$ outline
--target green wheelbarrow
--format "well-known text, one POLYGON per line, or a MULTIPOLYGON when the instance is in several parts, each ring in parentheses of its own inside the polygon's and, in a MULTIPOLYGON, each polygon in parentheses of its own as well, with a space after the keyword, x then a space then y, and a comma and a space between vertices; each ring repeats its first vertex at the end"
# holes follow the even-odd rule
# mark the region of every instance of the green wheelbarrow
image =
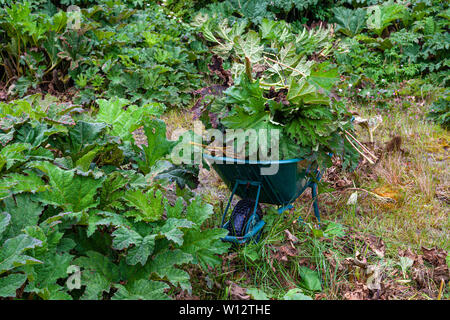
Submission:
POLYGON ((251 241, 258 242, 265 223, 262 218, 262 213, 259 203, 278 205, 278 214, 293 208, 292 203, 308 188, 312 188, 313 205, 315 215, 320 224, 320 215, 317 200, 317 183, 321 176, 318 166, 304 159, 293 159, 273 161, 255 161, 213 156, 204 153, 204 157, 214 169, 232 192, 222 216, 221 227, 227 229, 230 233, 221 240, 239 244, 243 244, 251 241), (275 174, 269 175, 261 175, 261 169, 270 167, 275 164, 279 166, 275 174), (234 195, 238 195, 242 199, 238 202, 230 215, 230 219, 226 220, 234 195))

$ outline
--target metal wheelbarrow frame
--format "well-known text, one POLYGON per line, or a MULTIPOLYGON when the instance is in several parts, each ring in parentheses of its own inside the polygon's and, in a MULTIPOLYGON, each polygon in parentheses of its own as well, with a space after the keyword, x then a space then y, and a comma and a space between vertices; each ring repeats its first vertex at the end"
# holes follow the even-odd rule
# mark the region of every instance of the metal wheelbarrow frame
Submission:
MULTIPOLYGON (((300 158, 274 161, 259 161, 245 160, 223 157, 215 157, 204 153, 205 158, 218 174, 227 186, 232 192, 222 216, 221 227, 227 229, 229 221, 225 221, 233 198, 235 194, 243 199, 248 198, 255 199, 255 206, 245 228, 244 236, 236 236, 228 235, 221 240, 241 244, 246 243, 252 240, 256 242, 258 241, 265 223, 257 214, 257 207, 260 202, 270 204, 277 205, 279 215, 285 211, 293 208, 292 204, 307 188, 311 188, 312 192, 314 212, 315 216, 320 224, 320 214, 317 199, 317 182, 322 177, 317 165, 300 158), (273 175, 261 175, 261 168, 267 167, 274 164, 278 164, 278 171, 273 175), (313 175, 317 179, 312 179, 313 175)), ((303 221, 300 215, 299 221, 303 221)))

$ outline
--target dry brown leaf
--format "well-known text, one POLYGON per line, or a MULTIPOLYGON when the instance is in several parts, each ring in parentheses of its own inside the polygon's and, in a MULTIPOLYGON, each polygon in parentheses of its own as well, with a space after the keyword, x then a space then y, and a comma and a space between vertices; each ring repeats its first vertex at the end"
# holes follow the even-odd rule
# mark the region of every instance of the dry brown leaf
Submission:
POLYGON ((277 260, 280 261, 288 261, 288 256, 296 256, 298 255, 298 251, 296 248, 289 245, 284 245, 282 246, 273 248, 272 250, 273 252, 272 256, 277 260))
POLYGON ((446 261, 447 253, 448 252, 443 249, 431 248, 430 249, 423 247, 422 248, 423 253, 423 258, 428 262, 432 264, 433 266, 438 267, 442 265, 446 265, 446 261))
POLYGON ((232 282, 228 280, 227 279, 226 284, 230 286, 229 295, 230 293, 230 298, 233 300, 250 300, 250 295, 247 294, 247 289, 242 287, 241 287, 235 283, 232 282))
POLYGON ((292 235, 288 229, 284 230, 285 233, 288 241, 290 241, 295 244, 296 243, 300 240, 296 237, 297 236, 292 235))

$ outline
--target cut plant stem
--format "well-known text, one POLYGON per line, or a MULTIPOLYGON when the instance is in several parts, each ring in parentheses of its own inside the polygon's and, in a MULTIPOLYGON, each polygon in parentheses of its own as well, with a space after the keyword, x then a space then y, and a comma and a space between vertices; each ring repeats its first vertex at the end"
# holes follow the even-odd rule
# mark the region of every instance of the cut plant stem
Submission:
POLYGON ((210 146, 190 141, 189 143, 192 145, 198 146, 203 148, 206 151, 210 153, 213 151, 220 151, 224 153, 226 155, 230 155, 234 158, 236 158, 237 157, 235 153, 233 152, 228 152, 227 147, 220 147, 210 146))
POLYGON ((347 140, 356 151, 362 156, 371 164, 375 164, 375 162, 374 162, 358 149, 352 142, 348 137, 346 134, 345 137, 347 140))

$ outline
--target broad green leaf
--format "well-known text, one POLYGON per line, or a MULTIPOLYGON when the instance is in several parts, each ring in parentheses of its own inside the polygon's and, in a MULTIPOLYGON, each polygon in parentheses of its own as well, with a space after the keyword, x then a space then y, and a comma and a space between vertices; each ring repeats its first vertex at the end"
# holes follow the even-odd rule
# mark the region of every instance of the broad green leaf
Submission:
POLYGON ((256 300, 269 300, 269 298, 267 295, 263 290, 255 288, 249 288, 251 289, 247 289, 247 294, 250 294, 253 299, 256 300))
POLYGON ((142 146, 144 160, 138 160, 139 167, 145 175, 150 172, 152 168, 156 161, 160 160, 164 157, 169 154, 176 143, 175 141, 170 141, 166 139, 166 126, 163 120, 146 118, 144 125, 144 132, 147 139, 147 146, 143 145, 142 146))
POLYGON ((76 161, 75 165, 83 171, 88 171, 92 162, 101 148, 100 146, 99 146, 95 148, 82 156, 76 161))
POLYGON ((44 182, 34 171, 29 170, 25 170, 21 172, 25 174, 13 173, 5 175, 0 183, 0 185, 4 183, 9 185, 9 190, 8 194, 14 194, 26 192, 30 192, 33 193, 45 191, 47 187, 44 182))
POLYGON ((317 88, 313 85, 309 83, 304 79, 297 81, 293 78, 291 78, 291 82, 289 84, 289 89, 288 93, 287 98, 292 105, 313 104, 329 104, 329 98, 326 96, 318 92, 317 88))
POLYGON ((167 201, 160 190, 150 190, 145 193, 141 190, 136 189, 127 191, 124 197, 129 203, 132 206, 138 209, 138 213, 133 215, 137 221, 144 220, 142 221, 152 222, 160 220, 164 212, 165 204, 166 206, 167 201))
POLYGON ((4 147, 0 150, 0 171, 2 170, 5 165, 6 165, 6 169, 10 169, 14 164, 18 162, 22 162, 26 161, 25 154, 24 156, 24 151, 29 149, 30 145, 26 143, 13 143, 15 144, 10 144, 4 147))
POLYGON ((143 238, 136 243, 134 247, 128 250, 127 255, 127 263, 131 265, 136 265, 137 263, 141 263, 141 265, 145 265, 149 256, 153 253, 155 246, 155 241, 156 235, 150 235, 143 238))
POLYGON ((133 225, 122 215, 110 212, 93 210, 90 211, 89 222, 87 232, 89 238, 95 231, 99 225, 107 226, 122 227, 130 227, 133 225))
POLYGON ((199 183, 198 178, 198 167, 189 167, 185 165, 181 165, 179 166, 175 165, 171 165, 170 167, 157 174, 154 179, 167 179, 172 182, 175 181, 182 190, 187 184, 190 189, 195 189, 199 183))
POLYGON ((46 142, 49 136, 60 131, 56 129, 49 129, 46 124, 42 124, 38 123, 38 124, 25 123, 21 128, 17 130, 16 141, 24 143, 28 143, 35 148, 41 145, 46 142))
POLYGON ((283 300, 313 300, 312 298, 304 294, 301 289, 297 288, 293 288, 295 289, 291 289, 284 295, 283 300))
MULTIPOLYGON (((82 121, 78 121, 74 127, 70 128, 69 133, 69 143, 70 155, 75 161, 78 157, 83 155, 98 145, 107 129, 107 124, 103 123, 93 123, 82 121)), ((61 148, 66 147, 65 143, 61 148)))
POLYGON ((340 31, 341 32, 348 36, 352 36, 356 35, 365 28, 366 22, 366 17, 365 19, 367 13, 366 9, 362 8, 354 9, 350 9, 343 7, 336 7, 332 9, 337 25, 336 31, 340 31))
POLYGON ((222 122, 227 128, 234 129, 269 129, 273 127, 270 122, 270 114, 267 112, 262 112, 256 113, 249 115, 244 109, 240 108, 232 114, 224 118, 222 122))
POLYGON ((258 81, 251 82, 245 74, 244 72, 241 76, 239 83, 234 86, 227 89, 224 93, 226 96, 226 103, 233 104, 237 104, 243 107, 248 114, 259 113, 264 111, 265 103, 266 100, 263 95, 263 91, 258 81))
POLYGON ((204 221, 210 217, 214 213, 213 208, 213 206, 207 203, 203 202, 199 196, 197 196, 188 206, 186 209, 186 219, 187 219, 195 223, 199 228, 203 223, 204 221))
POLYGON ((29 195, 24 194, 20 195, 17 195, 14 197, 5 198, 3 202, 5 206, 4 210, 10 214, 11 219, 11 223, 5 234, 7 238, 11 238, 16 236, 20 234, 23 229, 28 226, 33 226, 37 224, 40 216, 44 208, 40 203, 32 200, 29 195))
POLYGON ((67 289, 63 286, 61 286, 55 283, 53 283, 44 288, 38 289, 40 288, 36 288, 33 292, 37 293, 37 294, 41 299, 46 300, 72 300, 72 298, 66 291, 67 289))
POLYGON ((320 291, 322 288, 320 279, 318 273, 304 266, 301 266, 299 270, 300 277, 302 278, 302 282, 306 289, 313 291, 320 291))
POLYGON ((96 100, 99 106, 99 111, 97 115, 97 121, 107 123, 112 126, 111 133, 113 135, 118 136, 125 141, 132 141, 132 132, 137 129, 142 125, 142 119, 143 115, 148 115, 159 116, 163 110, 161 106, 155 103, 151 104, 147 104, 141 107, 134 105, 130 105, 125 109, 123 108, 131 102, 129 100, 118 98, 113 98, 109 100, 101 99, 96 100))
POLYGON ((31 264, 37 264, 42 262, 38 260, 27 255, 23 254, 26 250, 34 248, 41 245, 43 243, 36 239, 32 238, 24 234, 19 235, 19 236, 12 238, 6 240, 0 248, 0 274, 8 271, 16 267, 31 264))
POLYGON ((169 300, 169 297, 163 291, 169 287, 166 283, 142 279, 141 279, 125 286, 121 285, 115 285, 119 289, 112 298, 114 300, 169 300))
POLYGON ((6 229, 10 223, 11 219, 11 215, 5 212, 0 212, 0 240, 1 240, 3 233, 6 229))
POLYGON ((376 34, 380 36, 387 27, 394 21, 398 19, 404 19, 407 8, 400 4, 393 4, 388 2, 384 4, 372 6, 367 9, 368 18, 367 19, 367 25, 369 29, 373 30, 376 34))
POLYGON ((74 264, 79 266, 84 269, 81 272, 82 276, 81 283, 87 287, 81 299, 94 300, 98 300, 102 298, 103 292, 108 292, 113 284, 120 281, 120 275, 118 266, 113 263, 109 258, 95 251, 88 251, 85 257, 77 258, 74 262, 74 264))
POLYGON ((159 232, 163 235, 169 240, 181 245, 183 244, 183 239, 184 233, 179 229, 184 228, 190 228, 195 225, 195 223, 185 219, 169 218, 164 222, 164 223, 159 232))
POLYGON ((129 247, 130 245, 135 244, 135 245, 141 242, 142 240, 142 236, 135 231, 129 228, 124 227, 120 227, 111 234, 114 238, 113 243, 113 247, 118 250, 122 250, 129 247))
POLYGON ((0 278, 0 297, 16 297, 16 290, 20 287, 22 286, 26 279, 27 278, 25 274, 11 274, 7 276, 0 278))
POLYGON ((315 86, 317 90, 329 92, 333 86, 334 86, 338 79, 338 72, 337 68, 330 68, 329 62, 325 62, 314 66, 309 77, 308 76, 307 81, 315 86))
POLYGON ((215 266, 223 261, 217 256, 226 252, 231 244, 219 240, 228 234, 228 231, 222 228, 217 228, 215 229, 208 229, 203 231, 195 229, 188 229, 185 234, 183 245, 181 248, 184 252, 191 254, 194 258, 193 263, 199 263, 205 270, 209 266, 215 266))
POLYGON ((67 253, 57 253, 55 248, 49 247, 48 251, 43 255, 38 257, 43 263, 38 265, 34 265, 33 268, 34 279, 27 284, 26 292, 35 292, 39 294, 47 292, 51 293, 53 291, 60 291, 59 288, 54 287, 58 280, 66 278, 68 276, 67 269, 72 262, 73 256, 67 253))
POLYGON ((184 288, 190 288, 189 278, 189 274, 182 270, 175 268, 175 264, 179 266, 188 263, 192 262, 192 255, 183 252, 179 250, 170 250, 165 252, 161 252, 154 257, 149 263, 146 267, 146 270, 150 272, 155 272, 161 279, 165 279, 171 282, 174 286, 180 285, 184 288))
POLYGON ((114 238, 113 243, 113 247, 118 250, 124 249, 134 245, 131 249, 128 250, 126 259, 128 264, 135 265, 140 262, 144 266, 148 258, 153 252, 155 246, 155 242, 156 234, 150 235, 143 237, 137 232, 129 228, 125 227, 120 227, 111 234, 114 238))
POLYGON ((50 163, 46 162, 35 165, 37 168, 45 172, 49 178, 50 190, 38 194, 39 199, 45 203, 55 205, 60 207, 67 211, 78 212, 96 206, 99 201, 94 198, 97 193, 97 189, 101 187, 103 180, 102 178, 96 179, 86 176, 76 175, 74 170, 64 170, 50 163))

